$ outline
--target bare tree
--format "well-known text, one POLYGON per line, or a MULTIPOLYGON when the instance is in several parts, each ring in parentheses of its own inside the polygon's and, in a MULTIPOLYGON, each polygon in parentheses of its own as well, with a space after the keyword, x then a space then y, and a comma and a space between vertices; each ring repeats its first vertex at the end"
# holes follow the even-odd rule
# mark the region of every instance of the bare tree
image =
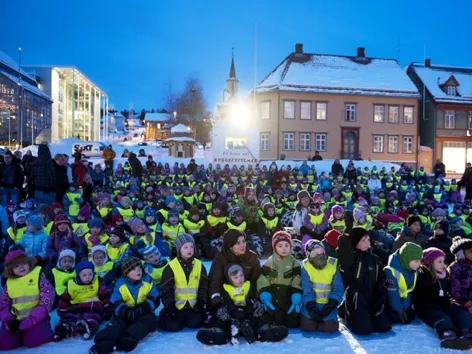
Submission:
POLYGON ((177 108, 177 96, 174 91, 172 81, 170 76, 164 86, 163 100, 163 104, 165 108, 166 111, 170 112, 174 112, 177 108))

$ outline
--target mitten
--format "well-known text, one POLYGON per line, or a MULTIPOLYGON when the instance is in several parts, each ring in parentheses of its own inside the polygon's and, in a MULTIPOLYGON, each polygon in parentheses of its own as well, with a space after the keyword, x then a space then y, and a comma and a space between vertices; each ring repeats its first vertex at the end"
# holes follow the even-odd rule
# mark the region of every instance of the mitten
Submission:
POLYGON ((224 305, 224 301, 222 297, 219 295, 212 297, 211 301, 213 306, 216 308, 218 308, 220 306, 224 305))
POLYGON ((327 305, 326 303, 323 307, 319 312, 320 316, 323 318, 327 316, 335 309, 336 309, 339 304, 338 301, 337 301, 333 299, 329 299, 327 305))
MULTIPOLYGON (((258 318, 262 316, 264 313, 264 308, 260 301, 256 300, 253 301, 252 309, 252 313, 254 318, 258 318)), ((274 308, 273 305, 272 308, 274 308)))
POLYGON ((291 301, 292 303, 287 313, 289 314, 293 312, 295 310, 296 313, 300 313, 301 309, 302 299, 302 295, 299 293, 293 293, 291 297, 291 301))
POLYGON ((20 323, 20 321, 15 319, 13 320, 6 321, 6 325, 9 332, 15 333, 19 331, 20 323))
POLYGON ((275 308, 272 303, 271 301, 272 299, 272 294, 269 292, 262 292, 259 296, 263 306, 266 311, 269 309, 270 310, 275 310, 275 308))
POLYGON ((314 322, 319 323, 323 322, 323 319, 319 313, 315 302, 313 301, 306 303, 307 312, 308 311, 309 313, 311 318, 314 322))
POLYGON ((228 310, 226 306, 221 306, 217 311, 217 317, 221 322, 225 322, 229 320, 230 318, 230 316, 228 310))

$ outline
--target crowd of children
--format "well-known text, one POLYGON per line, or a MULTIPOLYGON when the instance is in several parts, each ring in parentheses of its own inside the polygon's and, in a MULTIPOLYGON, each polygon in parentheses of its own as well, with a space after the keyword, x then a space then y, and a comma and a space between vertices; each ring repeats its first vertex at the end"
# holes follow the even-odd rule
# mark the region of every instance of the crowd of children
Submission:
POLYGON ((76 336, 94 340, 89 353, 106 354, 116 351, 132 351, 145 336, 157 330, 175 332, 186 328, 195 329, 197 340, 206 345, 237 344, 243 339, 249 343, 259 341, 276 342, 288 337, 288 328, 299 328, 303 331, 331 333, 339 331, 339 317, 353 333, 360 335, 390 331, 393 324, 408 325, 417 317, 437 332, 442 348, 472 349, 472 215, 468 201, 463 203, 456 182, 429 177, 423 170, 355 169, 352 163, 343 175, 318 174, 314 167, 298 168, 270 166, 204 166, 163 165, 147 164, 140 180, 134 176, 129 165, 118 165, 115 174, 106 167, 104 183, 95 185, 90 198, 82 198, 81 190, 72 185, 61 203, 38 204, 31 198, 18 205, 10 201, 6 209, 10 224, 0 242, 0 266, 3 272, 0 300, 0 351, 22 346, 31 347, 76 336), (50 327, 49 314, 56 307, 60 320, 54 329, 50 327), (211 261, 209 273, 202 261, 211 261), (109 321, 107 326, 98 330, 103 321, 109 321), (154 313, 162 303, 158 316, 154 313))

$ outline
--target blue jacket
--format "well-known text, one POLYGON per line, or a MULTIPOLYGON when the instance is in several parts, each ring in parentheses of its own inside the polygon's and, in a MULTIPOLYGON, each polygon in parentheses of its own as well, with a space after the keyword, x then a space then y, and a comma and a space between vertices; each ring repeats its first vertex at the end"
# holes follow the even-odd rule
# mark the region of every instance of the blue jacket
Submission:
POLYGON ((120 277, 115 284, 114 289, 111 296, 111 301, 114 305, 118 304, 113 311, 117 316, 122 306, 128 306, 123 300, 122 296, 119 289, 124 283, 136 301, 138 294, 140 288, 142 287, 143 281, 145 281, 153 284, 151 290, 148 295, 147 301, 151 307, 152 311, 155 311, 155 306, 154 299, 158 297, 159 295, 157 288, 154 284, 150 276, 145 273, 140 281, 136 282, 131 281, 128 277, 120 277))
MULTIPOLYGON (((406 298, 401 298, 398 289, 398 282, 397 280, 389 269, 385 269, 385 272, 387 280, 386 283, 388 291, 388 300, 390 305, 393 310, 397 312, 408 309, 411 305, 411 299, 412 293, 410 292, 406 298)), ((404 269, 401 265, 399 258, 399 249, 389 257, 388 266, 389 266, 401 272, 405 279, 406 284, 408 288, 413 284, 414 279, 415 271, 411 271, 404 269)))
POLYGON ((319 187, 321 190, 325 189, 329 191, 333 190, 332 189, 332 181, 330 179, 326 178, 327 179, 320 179, 319 187))
MULTIPOLYGON (((303 303, 302 314, 307 317, 311 317, 310 316, 306 308, 306 304, 316 300, 315 294, 313 289, 313 285, 308 274, 306 270, 302 266, 301 271, 301 277, 303 293, 303 303)), ((333 277, 332 289, 328 298, 336 300, 340 304, 343 300, 344 291, 344 287, 341 276, 339 266, 333 277)), ((324 320, 337 320, 337 308, 328 315, 324 320)), ((317 309, 322 309, 324 305, 316 303, 317 309)))
POLYGON ((309 170, 310 170, 310 167, 307 165, 303 165, 303 164, 299 167, 299 171, 302 172, 303 176, 306 176, 307 175, 309 170))
POLYGON ((4 207, 0 205, 0 218, 1 230, 3 234, 4 235, 6 236, 7 235, 7 231, 10 226, 8 215, 6 210, 4 207))
POLYGON ((27 229, 18 243, 23 246, 28 257, 33 258, 31 257, 40 256, 44 261, 46 258, 46 252, 48 240, 48 235, 45 233, 43 228, 32 235, 27 229))

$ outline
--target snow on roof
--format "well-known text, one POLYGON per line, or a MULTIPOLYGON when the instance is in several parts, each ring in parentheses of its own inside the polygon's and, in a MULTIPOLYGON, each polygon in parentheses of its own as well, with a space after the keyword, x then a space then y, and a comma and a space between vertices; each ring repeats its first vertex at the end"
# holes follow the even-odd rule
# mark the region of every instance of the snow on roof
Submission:
POLYGON ((444 65, 435 65, 430 67, 426 67, 421 63, 414 63, 410 66, 416 73, 420 79, 437 102, 448 103, 461 103, 472 104, 472 68, 448 67, 444 65), (449 96, 444 92, 440 86, 447 82, 451 77, 453 76, 459 85, 456 89, 457 89, 458 96, 449 96))
POLYGON ((167 142, 175 141, 176 142, 196 142, 195 139, 194 139, 190 137, 181 136, 179 137, 172 137, 165 140, 167 142))
POLYGON ((145 117, 145 121, 156 122, 166 122, 171 120, 172 119, 172 115, 167 113, 152 113, 146 112, 145 117))
POLYGON ((257 92, 280 90, 326 93, 368 95, 379 95, 409 97, 420 97, 417 89, 395 59, 388 59, 364 58, 365 62, 356 61, 356 57, 340 56, 317 54, 301 54, 303 55, 291 54, 256 87, 257 92))
MULTIPOLYGON (((52 102, 52 99, 44 92, 37 87, 27 82, 22 79, 20 82, 23 87, 27 90, 35 94, 52 102)), ((3 75, 13 82, 18 83, 18 77, 2 71, 0 71, 0 74, 3 75)))
MULTIPOLYGON (((1 63, 18 72, 19 66, 11 57, 4 52, 2 51, 0 51, 0 63, 1 63)), ((32 80, 35 80, 31 77, 32 76, 22 69, 21 70, 21 75, 27 76, 28 77, 32 80)))
POLYGON ((179 124, 171 128, 171 133, 191 133, 191 129, 182 124, 179 124))

